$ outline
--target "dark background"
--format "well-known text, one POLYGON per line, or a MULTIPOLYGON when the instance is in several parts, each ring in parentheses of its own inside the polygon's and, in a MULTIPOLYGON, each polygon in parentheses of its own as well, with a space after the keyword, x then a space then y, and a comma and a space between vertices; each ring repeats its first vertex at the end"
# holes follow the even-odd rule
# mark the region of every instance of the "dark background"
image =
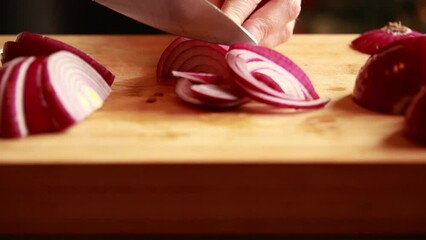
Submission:
MULTIPOLYGON (((160 33, 160 32, 116 13, 89 0, 0 0, 0 34, 15 34, 22 31, 29 31, 48 34, 94 34, 98 33, 113 34, 127 33, 131 34, 138 33, 160 33)), ((419 31, 426 31, 426 0, 302 0, 302 12, 297 25, 296 32, 303 33, 357 33, 385 25, 389 21, 400 21, 419 31)))

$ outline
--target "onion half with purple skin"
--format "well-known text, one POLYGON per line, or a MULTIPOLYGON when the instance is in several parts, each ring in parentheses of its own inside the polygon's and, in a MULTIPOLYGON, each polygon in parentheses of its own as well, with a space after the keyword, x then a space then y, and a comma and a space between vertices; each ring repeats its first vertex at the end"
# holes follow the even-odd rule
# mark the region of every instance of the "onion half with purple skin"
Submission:
POLYGON ((52 38, 42 35, 34 33, 27 32, 23 32, 17 35, 16 42, 6 42, 3 47, 2 59, 2 63, 5 63, 17 57, 26 56, 47 56, 53 53, 60 51, 67 51, 72 53, 78 56, 85 61, 95 69, 104 79, 111 86, 115 78, 114 74, 112 73, 105 67, 87 54, 80 50, 70 45, 52 38))
POLYGON ((409 138, 421 144, 426 145, 426 85, 422 87, 420 92, 415 96, 406 113, 406 123, 405 132, 408 137, 409 138))
POLYGON ((385 47, 370 57, 366 63, 361 69, 357 77, 353 94, 353 100, 361 106, 374 111, 390 114, 404 114, 413 97, 419 92, 421 85, 426 83, 426 69, 424 68, 426 53, 426 36, 407 38, 395 42, 385 47))
POLYGON ((419 36, 424 35, 421 33, 413 30, 403 25, 399 22, 389 22, 386 26, 382 28, 369 31, 362 34, 354 40, 352 41, 351 46, 353 49, 363 53, 371 55, 375 53, 379 50, 391 43, 392 43, 401 39, 419 36))

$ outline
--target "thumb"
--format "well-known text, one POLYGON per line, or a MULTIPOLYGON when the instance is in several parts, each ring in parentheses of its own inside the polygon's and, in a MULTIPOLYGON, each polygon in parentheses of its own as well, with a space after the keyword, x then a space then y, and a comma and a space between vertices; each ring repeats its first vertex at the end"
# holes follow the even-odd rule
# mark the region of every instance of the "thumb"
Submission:
POLYGON ((249 17, 256 8, 258 5, 262 0, 225 0, 222 6, 222 11, 235 22, 240 25, 249 17))

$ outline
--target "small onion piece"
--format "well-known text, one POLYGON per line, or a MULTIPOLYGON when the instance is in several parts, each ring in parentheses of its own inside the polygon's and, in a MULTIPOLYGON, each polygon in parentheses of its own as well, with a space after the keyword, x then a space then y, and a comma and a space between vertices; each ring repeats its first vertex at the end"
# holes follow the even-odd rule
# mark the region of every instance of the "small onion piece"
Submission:
POLYGON ((221 89, 214 85, 209 84, 201 87, 187 79, 183 78, 177 79, 176 93, 180 99, 189 104, 197 106, 206 108, 219 109, 226 109, 235 108, 240 106, 250 101, 247 97, 241 97, 234 95, 230 92, 227 92, 223 89, 221 89))
POLYGON ((288 58, 281 54, 271 49, 242 43, 238 44, 232 45, 226 57, 228 64, 235 75, 235 80, 243 89, 248 95, 258 101, 278 107, 301 109, 310 109, 324 107, 329 101, 329 99, 320 99, 314 88, 313 84, 301 68, 288 58))
POLYGON ((212 84, 218 84, 224 81, 223 77, 216 74, 210 73, 187 72, 178 71, 172 71, 172 75, 177 78, 185 78, 195 83, 212 84))
POLYGON ((415 96, 406 113, 406 123, 405 132, 408 137, 413 140, 426 146, 426 85, 422 87, 420 92, 415 96))
POLYGON ((5 63, 17 57, 24 56, 47 56, 53 53, 60 51, 68 51, 80 57, 95 69, 104 79, 111 86, 115 78, 114 74, 110 72, 107 68, 82 51, 70 45, 55 39, 42 35, 34 33, 28 32, 23 32, 17 35, 16 42, 7 42, 4 44, 2 58, 2 63, 5 63))
POLYGON ((352 41, 351 46, 353 49, 363 53, 371 55, 389 44, 401 39, 419 36, 424 35, 421 33, 413 30, 401 24, 401 22, 391 22, 382 28, 369 31, 362 34, 354 40, 352 41))
POLYGON ((363 107, 375 111, 390 114, 404 114, 408 106, 414 95, 418 93, 422 84, 426 83, 426 70, 423 66, 426 60, 426 36, 406 38, 390 44, 371 56, 366 63, 361 69, 357 77, 353 94, 354 101, 363 107))
POLYGON ((56 129, 61 130, 65 129, 81 121, 86 118, 95 111, 101 107, 112 90, 100 74, 85 61, 72 53, 65 51, 61 51, 48 56, 44 63, 42 71, 44 78, 42 86, 43 95, 47 105, 47 110, 55 125, 56 129))
POLYGON ((227 51, 227 46, 220 45, 206 42, 179 37, 172 42, 164 51, 157 65, 157 78, 159 82, 165 84, 170 83, 174 83, 176 78, 173 77, 172 71, 193 72, 212 73, 229 79, 230 73, 225 58, 227 51))

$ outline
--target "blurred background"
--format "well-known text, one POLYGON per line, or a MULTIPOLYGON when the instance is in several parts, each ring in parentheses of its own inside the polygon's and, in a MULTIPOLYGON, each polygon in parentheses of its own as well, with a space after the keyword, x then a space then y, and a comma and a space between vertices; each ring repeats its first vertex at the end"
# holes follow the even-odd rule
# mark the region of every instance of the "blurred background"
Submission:
MULTIPOLYGON (((160 32, 151 28, 120 15, 89 0, 0 0, 0 34, 15 34, 22 31, 29 31, 47 34, 93 34, 102 33, 106 34, 139 33, 151 34, 160 32)), ((297 25, 296 32, 301 33, 358 33, 383 26, 390 21, 401 21, 412 28, 422 32, 426 32, 426 0, 302 0, 302 12, 297 25)))

